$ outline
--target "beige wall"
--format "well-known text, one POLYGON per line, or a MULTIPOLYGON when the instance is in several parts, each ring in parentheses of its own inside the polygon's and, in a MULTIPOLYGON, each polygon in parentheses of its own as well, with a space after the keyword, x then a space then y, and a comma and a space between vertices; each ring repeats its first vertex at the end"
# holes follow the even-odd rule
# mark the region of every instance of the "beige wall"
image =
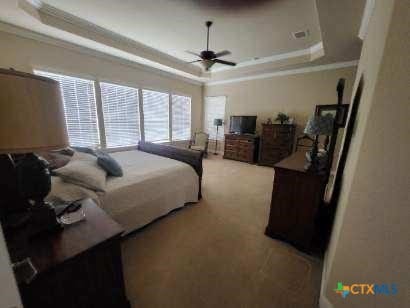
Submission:
POLYGON ((341 69, 329 70, 284 76, 280 76, 262 79, 210 86, 204 87, 204 96, 216 96, 223 95, 227 96, 226 112, 225 121, 228 126, 229 115, 258 115, 257 131, 260 131, 260 123, 265 122, 269 118, 274 119, 278 112, 284 112, 295 118, 297 124, 299 134, 304 127, 308 118, 314 113, 315 106, 319 104, 337 104, 336 85, 339 78, 346 78, 345 102, 349 102, 351 91, 355 77, 356 67, 350 67, 341 69))
POLYGON ((408 0, 376 0, 376 4, 365 40, 359 65, 356 85, 362 73, 364 78, 364 89, 350 152, 345 170, 341 197, 339 201, 331 242, 326 255, 324 273, 322 281, 321 307, 408 307, 410 296, 408 289, 410 273, 409 261, 410 249, 410 188, 410 142, 410 97, 409 93, 410 75, 410 43, 409 39, 410 15, 408 0), (345 284, 362 283, 396 283, 399 294, 392 296, 357 296, 350 295, 344 300, 333 291, 339 281, 345 284))
POLYGON ((40 69, 69 74, 76 76, 120 83, 131 86, 144 87, 155 90, 164 91, 187 95, 192 97, 192 131, 201 128, 202 122, 202 85, 192 84, 179 79, 170 77, 159 71, 156 72, 152 69, 147 69, 140 65, 135 64, 96 52, 92 54, 83 48, 75 48, 66 42, 64 45, 70 48, 64 48, 50 44, 4 32, 0 32, 0 67, 5 68, 13 67, 17 70, 29 72, 36 68, 40 69))

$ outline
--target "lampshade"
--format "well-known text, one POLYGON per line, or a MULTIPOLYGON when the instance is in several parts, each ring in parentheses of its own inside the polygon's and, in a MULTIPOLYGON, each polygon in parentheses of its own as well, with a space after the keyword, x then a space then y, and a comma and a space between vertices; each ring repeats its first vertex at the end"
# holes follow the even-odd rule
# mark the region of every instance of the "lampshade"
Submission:
POLYGON ((324 115, 326 116, 312 116, 307 123, 306 127, 305 128, 304 133, 312 135, 325 135, 329 136, 332 134, 333 128, 333 116, 329 114, 324 115))
POLYGON ((215 62, 211 60, 202 60, 201 63, 205 70, 208 71, 209 71, 211 67, 215 64, 215 62))
POLYGON ((213 125, 214 124, 216 126, 222 126, 223 122, 223 120, 221 119, 214 119, 213 125))
POLYGON ((30 74, 11 70, 0 69, 0 154, 5 153, 28 153, 45 150, 59 149, 68 146, 68 137, 65 124, 63 105, 61 98, 59 83, 51 79, 30 74))

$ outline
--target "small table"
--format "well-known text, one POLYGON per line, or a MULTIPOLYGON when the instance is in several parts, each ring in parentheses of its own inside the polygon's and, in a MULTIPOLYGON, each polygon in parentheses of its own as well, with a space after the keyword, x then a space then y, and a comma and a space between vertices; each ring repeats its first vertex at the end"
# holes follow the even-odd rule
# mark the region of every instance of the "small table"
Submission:
POLYGON ((66 227, 61 231, 39 236, 30 242, 26 250, 26 256, 30 258, 38 273, 35 279, 30 284, 20 283, 19 288, 23 303, 25 308, 36 307, 71 307, 75 308, 110 307, 130 307, 126 296, 123 277, 120 242, 123 231, 122 227, 114 221, 90 199, 86 199, 81 203, 86 216, 85 220, 66 227))

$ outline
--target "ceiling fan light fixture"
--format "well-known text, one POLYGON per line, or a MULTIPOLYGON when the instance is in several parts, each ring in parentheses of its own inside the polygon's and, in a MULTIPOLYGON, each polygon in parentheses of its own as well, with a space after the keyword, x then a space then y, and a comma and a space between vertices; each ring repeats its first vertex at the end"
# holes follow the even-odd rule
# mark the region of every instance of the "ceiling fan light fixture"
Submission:
POLYGON ((201 63, 206 71, 210 71, 208 70, 215 64, 214 61, 210 60, 202 60, 202 62, 201 63))
POLYGON ((189 63, 201 62, 202 65, 206 71, 209 71, 212 66, 216 63, 222 64, 225 65, 235 66, 237 64, 236 63, 219 59, 221 57, 223 57, 231 54, 231 52, 227 50, 225 50, 215 53, 214 51, 210 50, 209 49, 209 30, 213 23, 212 21, 207 21, 205 24, 207 28, 206 50, 201 51, 199 54, 191 51, 187 51, 188 53, 196 56, 200 58, 199 60, 196 60, 188 62, 189 63))

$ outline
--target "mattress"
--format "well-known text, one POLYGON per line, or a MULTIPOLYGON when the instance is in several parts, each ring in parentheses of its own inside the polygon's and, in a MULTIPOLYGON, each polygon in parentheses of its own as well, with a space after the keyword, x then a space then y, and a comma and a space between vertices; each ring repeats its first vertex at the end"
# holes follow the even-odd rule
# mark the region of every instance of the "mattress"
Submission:
POLYGON ((69 201, 85 197, 89 197, 93 199, 115 220, 122 225, 127 233, 139 228, 168 213, 174 209, 184 206, 185 204, 198 201, 199 181, 198 176, 192 167, 185 163, 171 159, 135 150, 113 153, 111 154, 123 168, 124 177, 107 177, 107 184, 105 193, 96 193, 83 188, 74 192, 76 185, 65 183, 61 179, 53 177, 52 190, 48 198, 49 200, 60 199, 69 201))

